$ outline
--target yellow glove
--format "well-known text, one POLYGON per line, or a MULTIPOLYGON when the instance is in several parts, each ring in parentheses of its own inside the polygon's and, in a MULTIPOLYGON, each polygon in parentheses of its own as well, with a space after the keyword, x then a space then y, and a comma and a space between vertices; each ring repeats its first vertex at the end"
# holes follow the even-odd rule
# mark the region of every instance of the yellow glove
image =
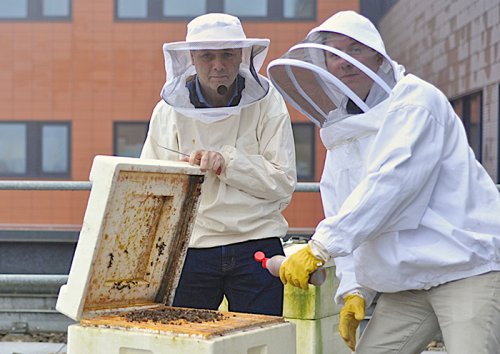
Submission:
POLYGON ((356 341, 356 331, 359 325, 360 321, 364 319, 365 315, 365 301, 363 297, 359 295, 354 294, 350 294, 344 297, 345 303, 343 307, 340 312, 339 329, 340 334, 343 339, 348 347, 353 351, 355 351, 356 341))
POLYGON ((314 272, 318 268, 324 264, 324 261, 315 257, 311 250, 310 244, 288 257, 282 264, 280 268, 280 278, 283 284, 289 283, 294 286, 305 290, 308 289, 308 282, 310 274, 314 272))

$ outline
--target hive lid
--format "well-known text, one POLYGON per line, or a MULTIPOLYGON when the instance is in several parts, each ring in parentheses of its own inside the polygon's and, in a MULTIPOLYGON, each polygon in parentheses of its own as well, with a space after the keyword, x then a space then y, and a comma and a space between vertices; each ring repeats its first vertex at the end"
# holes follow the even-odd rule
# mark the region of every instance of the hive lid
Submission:
POLYGON ((199 197, 204 176, 200 169, 183 162, 177 162, 106 156, 97 156, 94 160, 90 175, 92 186, 80 234, 67 283, 61 287, 56 306, 57 310, 76 321, 96 312, 146 305, 162 304, 171 305, 183 265, 199 201, 199 197))

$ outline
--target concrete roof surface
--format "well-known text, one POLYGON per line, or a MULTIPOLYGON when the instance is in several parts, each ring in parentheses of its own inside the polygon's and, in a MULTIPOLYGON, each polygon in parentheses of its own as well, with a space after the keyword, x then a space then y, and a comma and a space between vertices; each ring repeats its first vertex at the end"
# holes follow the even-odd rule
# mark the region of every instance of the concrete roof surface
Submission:
POLYGON ((62 343, 52 343, 30 342, 0 342, 0 354, 67 354, 66 344, 62 343))

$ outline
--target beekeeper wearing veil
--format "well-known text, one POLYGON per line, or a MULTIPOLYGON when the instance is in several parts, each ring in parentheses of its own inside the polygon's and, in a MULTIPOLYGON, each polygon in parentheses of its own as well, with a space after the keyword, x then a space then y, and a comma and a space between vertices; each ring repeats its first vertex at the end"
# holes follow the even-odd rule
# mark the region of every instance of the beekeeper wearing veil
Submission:
POLYGON ((282 282, 305 288, 309 274, 333 256, 341 282, 334 299, 342 305, 339 330, 347 345, 358 354, 420 354, 441 330, 448 354, 494 354, 500 351, 500 196, 494 183, 475 157, 468 144, 464 128, 445 95, 434 86, 411 74, 405 74, 404 68, 388 57, 380 34, 369 20, 352 11, 338 12, 309 33, 306 40, 294 46, 280 58, 270 63, 268 73, 271 80, 288 101, 318 125, 327 154, 320 187, 326 217, 317 227, 309 245, 286 260, 279 271, 282 282), (377 292, 381 294, 371 319, 356 348, 356 329, 377 292))
POLYGON ((247 38, 238 17, 213 13, 196 17, 187 25, 186 41, 168 43, 163 46, 167 78, 161 93, 162 100, 155 106, 141 157, 168 160, 183 160, 200 166, 206 173, 201 195, 201 201, 184 266, 174 300, 174 306, 211 309, 217 309, 225 295, 230 311, 276 315, 282 315, 283 286, 280 280, 265 272, 253 258, 253 254, 260 250, 269 255, 284 254, 280 238, 286 234, 288 225, 282 213, 289 203, 296 184, 295 151, 290 119, 283 98, 264 76, 258 74, 267 53, 269 40, 247 38))

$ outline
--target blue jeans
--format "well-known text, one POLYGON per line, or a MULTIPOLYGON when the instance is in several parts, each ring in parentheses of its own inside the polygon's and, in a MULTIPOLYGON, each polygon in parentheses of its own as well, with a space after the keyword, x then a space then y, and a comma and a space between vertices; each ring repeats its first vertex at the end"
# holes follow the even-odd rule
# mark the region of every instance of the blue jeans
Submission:
POLYGON ((260 263, 255 261, 253 256, 256 251, 263 251, 268 258, 278 254, 284 255, 281 240, 277 237, 264 239, 248 241, 240 243, 208 248, 189 248, 174 299, 173 306, 181 307, 211 309, 215 310, 219 307, 224 295, 228 298, 228 311, 282 316, 283 307, 283 286, 279 278, 271 275, 260 263))

